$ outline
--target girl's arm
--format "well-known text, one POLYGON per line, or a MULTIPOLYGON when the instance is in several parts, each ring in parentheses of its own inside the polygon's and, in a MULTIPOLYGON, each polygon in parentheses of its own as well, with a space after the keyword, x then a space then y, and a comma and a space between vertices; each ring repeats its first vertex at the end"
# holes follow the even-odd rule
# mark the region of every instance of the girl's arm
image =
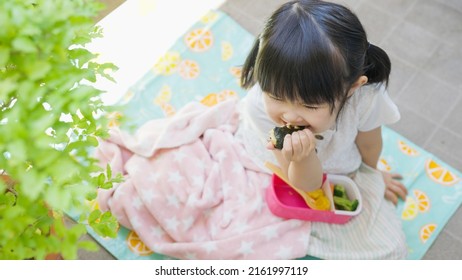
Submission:
POLYGON ((323 171, 321 163, 318 158, 315 151, 315 143, 314 136, 309 130, 296 132, 291 135, 287 135, 284 140, 284 145, 282 150, 277 150, 269 144, 268 148, 272 150, 284 174, 292 185, 302 190, 309 192, 320 188, 322 184, 323 171))
POLYGON ((379 160, 380 154, 382 150, 382 142, 381 127, 365 132, 359 131, 355 141, 362 158, 362 161, 369 166, 375 169, 377 168, 377 164, 379 160))
MULTIPOLYGON (((383 142, 382 144, 381 126, 373 130, 365 132, 358 132, 356 139, 356 144, 362 157, 362 161, 366 164, 376 169, 382 149, 383 142)), ((395 179, 400 179, 403 177, 399 174, 392 174, 387 172, 381 171, 383 176, 386 188, 385 193, 385 198, 391 201, 396 205, 398 201, 398 197, 405 200, 407 194, 407 190, 405 186, 400 182, 395 179)))

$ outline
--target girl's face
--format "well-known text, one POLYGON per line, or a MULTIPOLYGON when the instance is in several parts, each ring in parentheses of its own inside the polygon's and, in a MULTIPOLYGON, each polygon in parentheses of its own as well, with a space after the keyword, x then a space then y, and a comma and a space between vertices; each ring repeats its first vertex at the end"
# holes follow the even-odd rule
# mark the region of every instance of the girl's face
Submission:
POLYGON ((282 126, 288 124, 298 126, 304 126, 309 129, 314 133, 321 133, 331 128, 335 123, 339 105, 331 114, 331 109, 328 104, 314 105, 313 106, 296 103, 296 104, 276 99, 269 94, 263 92, 265 108, 268 115, 273 121, 282 126))

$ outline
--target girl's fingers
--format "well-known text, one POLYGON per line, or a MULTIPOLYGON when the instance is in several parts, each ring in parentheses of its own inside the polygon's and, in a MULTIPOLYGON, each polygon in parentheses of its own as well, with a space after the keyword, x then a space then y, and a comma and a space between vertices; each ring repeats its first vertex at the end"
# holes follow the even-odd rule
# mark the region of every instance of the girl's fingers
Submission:
POLYGON ((306 136, 308 140, 306 141, 309 141, 311 151, 312 149, 313 151, 316 145, 316 140, 315 136, 312 131, 308 129, 305 129, 302 131, 306 136))
POLYGON ((296 132, 292 134, 292 140, 293 154, 295 155, 299 155, 303 152, 303 148, 304 144, 301 133, 297 132, 296 132))
POLYGON ((385 191, 385 197, 388 201, 389 200, 396 206, 398 202, 398 198, 396 194, 387 188, 385 191))
POLYGON ((392 191, 403 200, 405 200, 407 195, 407 190, 405 186, 400 182, 395 180, 392 180, 391 185, 388 186, 391 191, 392 191))
POLYGON ((395 173, 390 173, 391 177, 391 178, 399 180, 403 179, 403 176, 401 174, 395 173))
POLYGON ((282 150, 281 151, 284 157, 289 161, 291 161, 293 154, 293 150, 292 139, 291 135, 286 135, 284 139, 283 146, 282 150))

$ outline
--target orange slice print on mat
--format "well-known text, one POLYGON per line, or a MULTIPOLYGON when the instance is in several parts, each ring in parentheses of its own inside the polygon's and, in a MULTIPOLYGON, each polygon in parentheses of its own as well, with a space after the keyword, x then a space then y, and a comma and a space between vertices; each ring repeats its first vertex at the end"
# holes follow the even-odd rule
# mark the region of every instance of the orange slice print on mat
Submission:
POLYGON ((122 113, 118 112, 112 112, 107 115, 108 120, 108 127, 110 128, 114 128, 119 126, 120 124, 120 120, 122 119, 123 115, 122 113))
POLYGON ((242 67, 234 67, 234 66, 230 68, 229 71, 234 77, 240 79, 241 77, 242 71, 242 67))
POLYGON ((157 105, 159 105, 167 103, 171 100, 172 92, 170 86, 166 85, 164 85, 160 90, 155 98, 154 97, 153 103, 157 105))
POLYGON ((421 228, 419 234, 420 240, 424 243, 426 243, 431 236, 433 232, 434 232, 437 227, 437 225, 433 223, 425 225, 421 228))
POLYGON ((202 17, 200 21, 205 24, 208 24, 213 22, 218 18, 219 14, 215 12, 211 11, 210 11, 202 17))
POLYGON ((385 171, 389 171, 391 170, 391 166, 388 163, 384 158, 380 158, 380 160, 379 160, 377 168, 380 170, 385 171))
POLYGON ((190 50, 197 52, 202 52, 206 51, 213 45, 214 39, 212 34, 210 30, 207 30, 202 28, 198 28, 191 31, 186 34, 184 38, 185 43, 190 50))
POLYGON ((178 69, 179 73, 180 76, 185 79, 194 79, 198 77, 200 72, 199 64, 196 62, 192 60, 183 60, 180 64, 178 69))
POLYGON ((123 102, 125 103, 128 103, 134 96, 135 95, 132 91, 128 91, 124 94, 123 98, 123 102))
POLYGON ((176 113, 176 109, 170 104, 168 103, 164 103, 160 105, 160 106, 166 117, 170 117, 174 115, 176 113))
POLYGON ((176 52, 171 51, 173 52, 168 52, 158 60, 156 64, 154 65, 153 70, 156 74, 166 75, 170 75, 174 73, 176 70, 181 60, 180 53, 176 52))
POLYGON ((401 216, 403 220, 411 220, 415 218, 417 216, 418 212, 418 205, 414 198, 410 196, 409 195, 406 199, 404 208, 401 216))
POLYGON ((233 48, 231 44, 231 43, 224 41, 221 44, 221 57, 223 61, 226 61, 232 58, 233 54, 233 48))
POLYGON ((414 195, 417 201, 418 208, 419 212, 423 213, 428 211, 430 208, 430 202, 429 198, 426 194, 425 192, 418 190, 414 190, 414 195))
POLYGON ((233 98, 237 98, 238 96, 236 92, 232 90, 224 90, 219 93, 217 98, 219 103, 220 102, 221 102, 228 99, 233 98))
POLYGON ((399 142, 398 140, 398 144, 400 151, 409 156, 415 156, 419 155, 419 152, 415 149, 411 147, 403 141, 401 139, 399 142))
POLYGON ((153 254, 154 252, 149 249, 140 239, 136 233, 137 232, 131 231, 128 235, 126 240, 128 248, 134 253, 140 256, 147 256, 153 254))
POLYGON ((203 98, 200 102, 201 103, 205 105, 210 107, 216 105, 218 102, 218 95, 215 93, 211 93, 209 94, 203 98))
POLYGON ((430 179, 439 184, 446 186, 450 186, 456 184, 460 179, 454 174, 447 169, 443 167, 433 160, 429 158, 426 162, 425 167, 426 172, 430 179))

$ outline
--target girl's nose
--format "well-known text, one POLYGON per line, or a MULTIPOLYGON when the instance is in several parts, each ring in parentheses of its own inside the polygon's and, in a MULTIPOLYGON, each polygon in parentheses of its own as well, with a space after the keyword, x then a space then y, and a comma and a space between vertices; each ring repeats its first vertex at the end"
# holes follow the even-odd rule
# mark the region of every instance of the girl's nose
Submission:
POLYGON ((293 112, 287 112, 282 115, 282 121, 286 123, 287 124, 297 125, 303 123, 303 119, 297 114, 293 112))

